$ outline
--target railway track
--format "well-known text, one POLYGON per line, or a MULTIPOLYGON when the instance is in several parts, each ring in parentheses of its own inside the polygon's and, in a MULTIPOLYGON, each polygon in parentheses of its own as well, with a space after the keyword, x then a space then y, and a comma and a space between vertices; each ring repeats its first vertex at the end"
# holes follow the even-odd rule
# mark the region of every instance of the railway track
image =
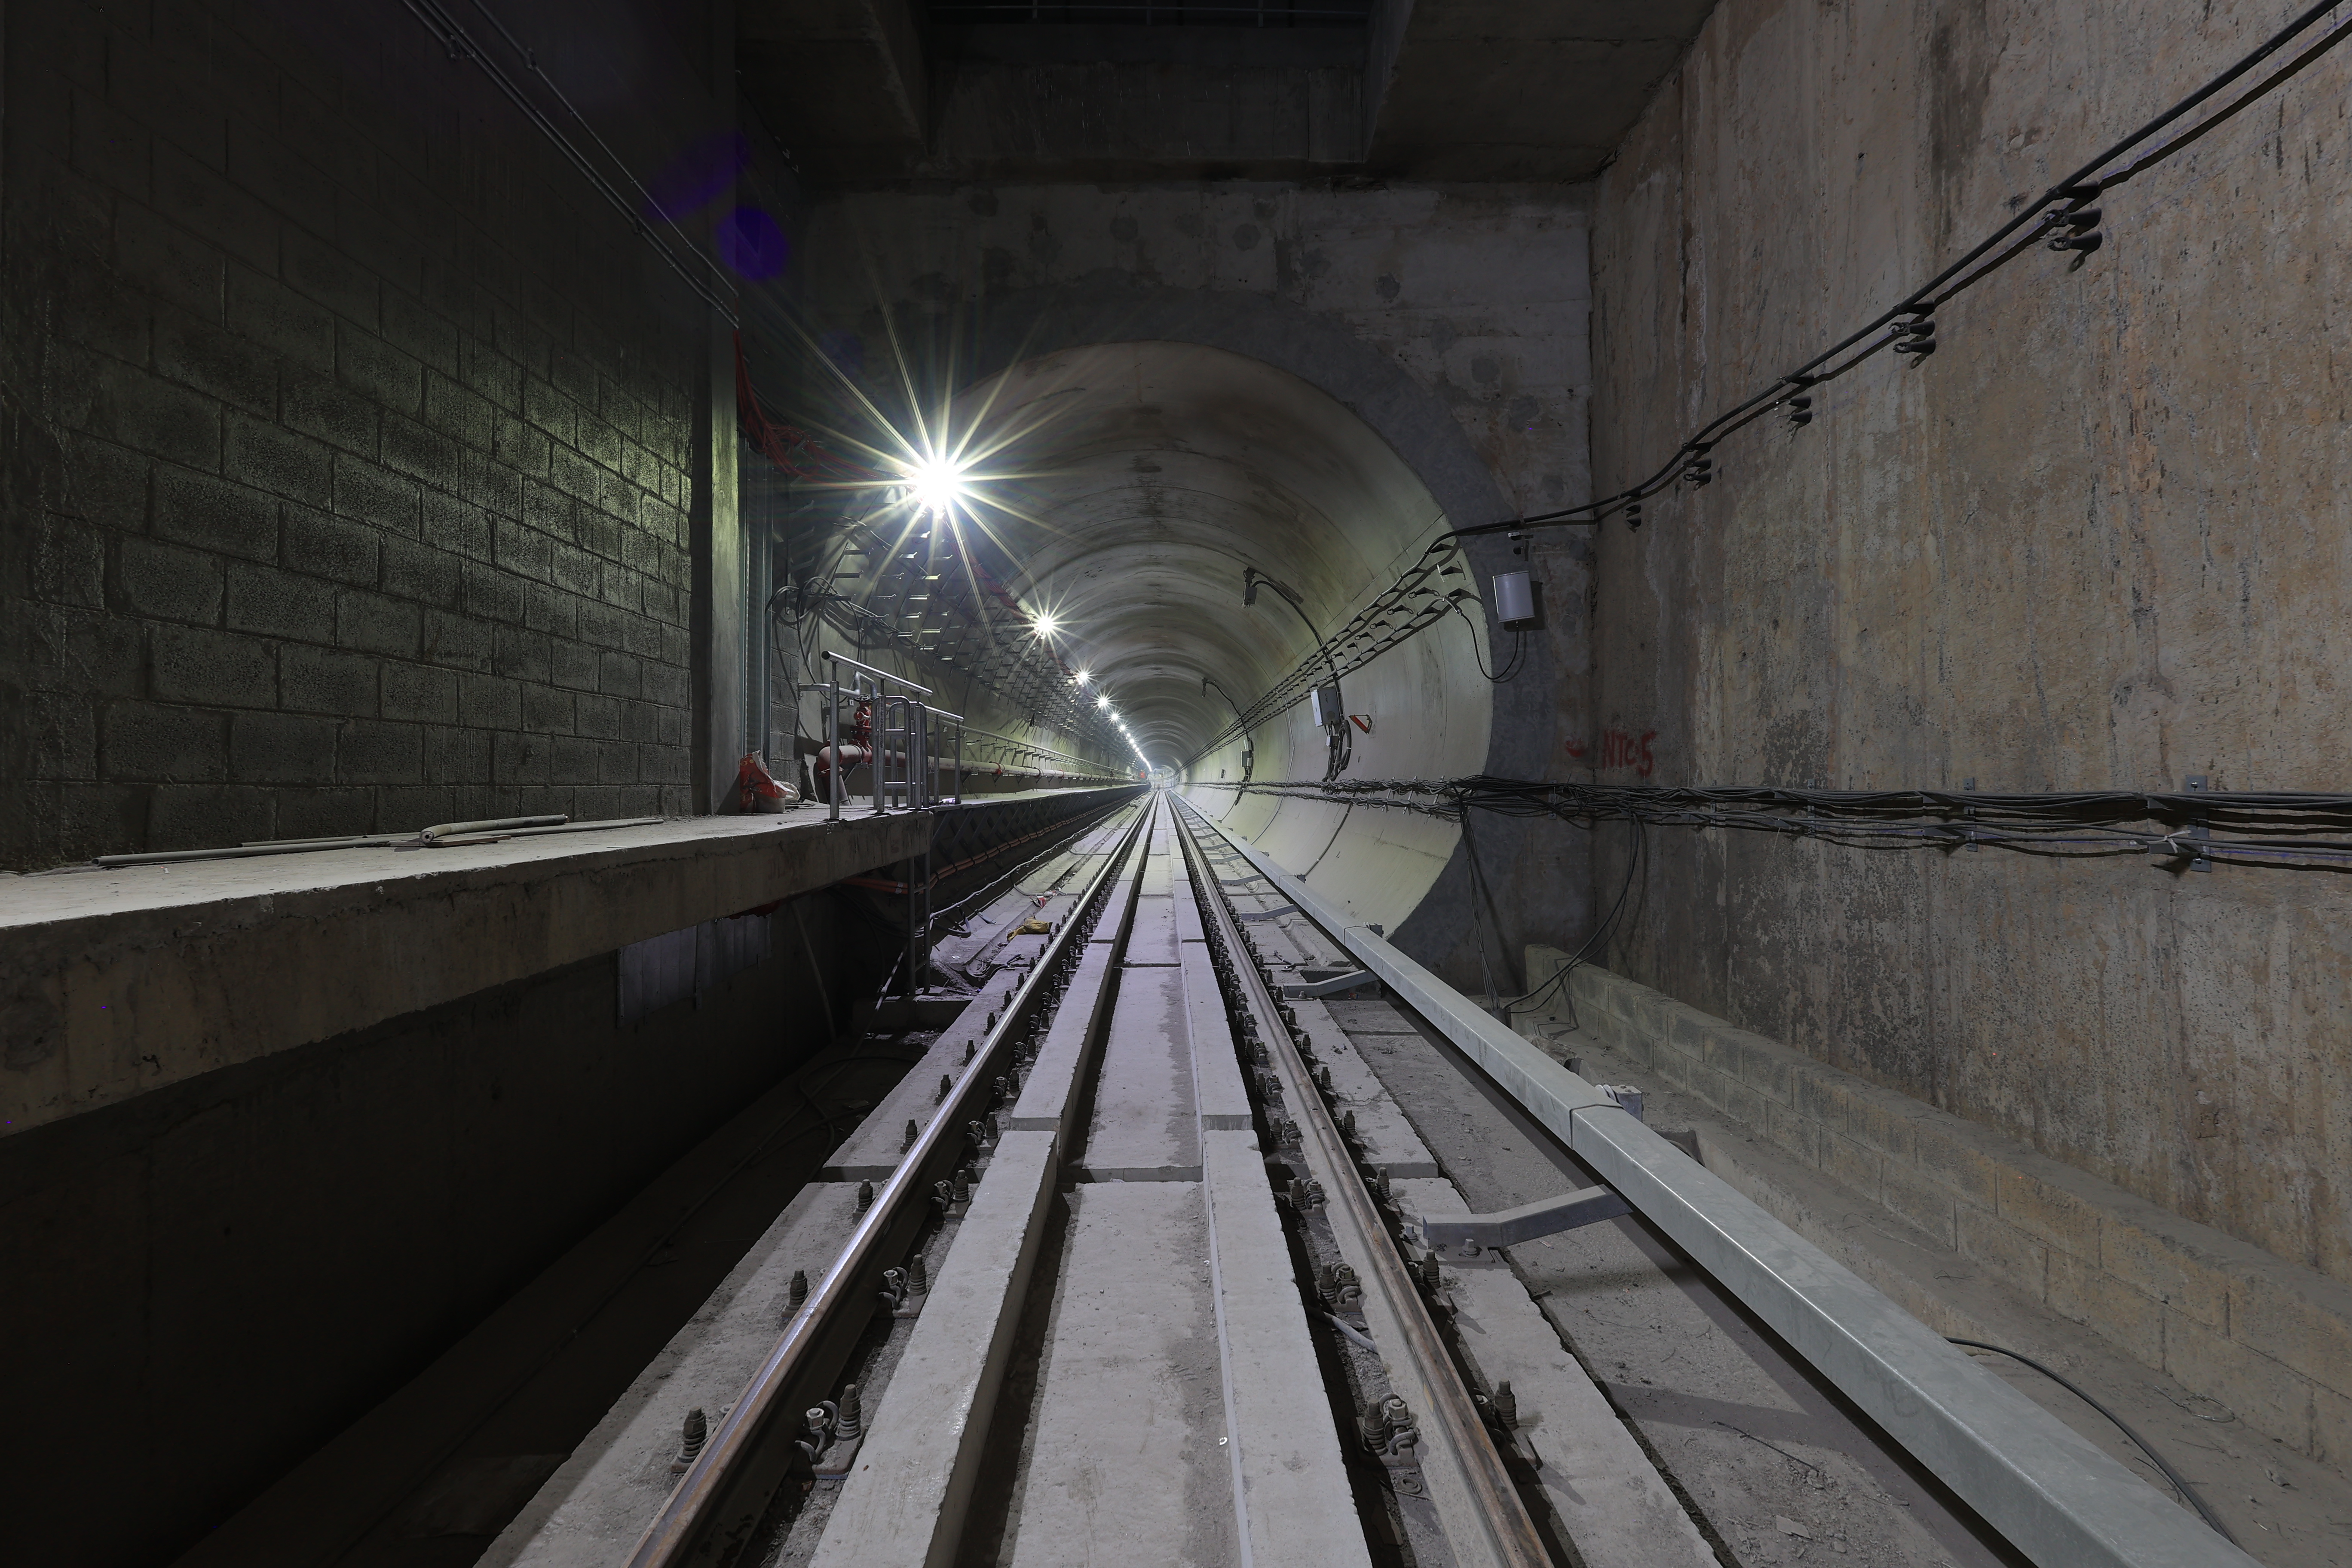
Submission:
MULTIPOLYGON (((778 1315, 740 1331, 774 1338, 738 1397, 675 1426, 657 1455, 635 1426, 609 1448, 606 1487, 661 1503, 598 1510, 593 1475, 511 1530, 484 1563, 892 1568, 903 1564, 1411 1564, 1417 1568, 1692 1568, 1823 1553, 1905 1565, 2014 1563, 2014 1552, 1635 1216, 1516 1248, 1431 1241, 1476 1230, 1471 1196, 1524 1202, 1592 1180, 1560 1144, 1496 1096, 1425 1020, 1355 967, 1343 932, 1315 922, 1234 840, 1157 792, 1091 832, 1037 889, 994 905, 994 978, 779 1225, 793 1239, 747 1265, 737 1305, 782 1287, 784 1252, 831 1260, 796 1269, 778 1315), (1633 1344, 1645 1320, 1664 1359, 1708 1357, 1706 1389, 1750 1400, 1697 1406, 1644 1398, 1651 1379, 1595 1357, 1633 1344), (1042 942, 1015 953, 1007 933, 1044 927, 1042 942), (1605 1331, 1588 1321, 1603 1281, 1605 1331)), ((1638 1116, 1638 1100, 1602 1099, 1600 1114, 1638 1116)), ((1626 1206, 1597 1191, 1599 1218, 1626 1206)))
MULTIPOLYGON (((1516 1390, 1462 1351, 1463 1279, 1398 1241, 1412 1190, 1443 1183, 1398 1114, 1362 1104, 1368 1073, 1342 1042, 1310 1035, 1257 950, 1228 851, 1154 795, 1111 822, 1060 874, 1059 916, 1018 984, 984 994, 989 1010, 929 1096, 887 1147, 903 1094, 846 1143, 827 1173, 861 1184, 836 1254, 820 1274, 799 1269, 782 1333, 737 1400, 682 1424, 671 1491, 624 1558, 630 1563, 1301 1563, 1525 1567, 1579 1560, 1543 1469, 1609 1512, 1681 1522, 1678 1561, 1706 1562, 1706 1549, 1636 1446, 1585 1385, 1605 1441, 1581 1489, 1525 1433, 1526 1369, 1516 1390)), ((1553 1372, 1573 1369, 1522 1290, 1520 1336, 1547 1342, 1553 1372)), ((509 1561, 567 1559, 563 1529, 553 1523, 509 1561)))

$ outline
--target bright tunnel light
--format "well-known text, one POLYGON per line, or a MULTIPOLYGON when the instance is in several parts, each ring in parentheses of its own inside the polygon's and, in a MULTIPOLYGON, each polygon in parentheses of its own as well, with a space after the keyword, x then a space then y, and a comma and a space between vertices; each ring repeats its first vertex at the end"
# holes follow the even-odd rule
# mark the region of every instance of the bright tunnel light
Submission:
POLYGON ((909 495, 919 510, 938 513, 949 511, 964 492, 961 466, 948 458, 933 456, 918 460, 907 468, 909 495))

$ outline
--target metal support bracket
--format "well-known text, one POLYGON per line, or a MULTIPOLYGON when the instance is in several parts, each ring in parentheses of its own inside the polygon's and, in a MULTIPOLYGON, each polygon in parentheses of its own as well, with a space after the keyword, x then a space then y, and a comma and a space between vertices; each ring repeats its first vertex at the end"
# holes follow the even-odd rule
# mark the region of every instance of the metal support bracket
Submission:
POLYGON ((1401 1217, 1407 1240, 1437 1252, 1457 1251, 1462 1257, 1475 1257, 1483 1251, 1507 1247, 1595 1224, 1633 1212, 1624 1198, 1605 1187, 1597 1185, 1493 1214, 1433 1217, 1407 1212, 1401 1217))
POLYGON ((1364 990, 1368 995, 1379 994, 1379 977, 1367 970, 1360 970, 1307 982, 1284 984, 1279 990, 1285 999, 1325 997, 1364 990))

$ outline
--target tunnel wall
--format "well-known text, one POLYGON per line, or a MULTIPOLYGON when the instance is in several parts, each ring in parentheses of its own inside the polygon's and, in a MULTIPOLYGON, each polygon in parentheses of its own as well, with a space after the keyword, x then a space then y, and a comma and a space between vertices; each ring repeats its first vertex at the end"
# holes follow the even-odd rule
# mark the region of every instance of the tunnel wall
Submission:
MULTIPOLYGON (((859 338, 880 391, 891 392, 889 343, 946 342, 963 385, 1031 357, 1086 343, 1167 342, 1218 346, 1287 371, 1355 411, 1409 465, 1452 521, 1481 522, 1582 500, 1587 493, 1586 191, 1583 187, 1447 186, 1398 183, 1360 187, 1180 183, 1097 187, 971 184, 849 193, 813 205, 802 290, 813 321, 859 338)), ((1556 826, 1498 821, 1478 839, 1478 873, 1457 845, 1399 937, 1408 950, 1462 984, 1513 986, 1526 932, 1570 932, 1580 944, 1590 921, 1581 835, 1556 826)), ((1522 679, 1494 688, 1449 654, 1434 703, 1492 707, 1486 770, 1533 777, 1560 762, 1559 736, 1584 729, 1589 551, 1580 539, 1539 541, 1525 559, 1498 539, 1477 543, 1478 575, 1530 563, 1541 583, 1546 626, 1522 679)), ((1299 845, 1328 845, 1339 808, 1260 803, 1237 806, 1239 824, 1294 812, 1299 845)), ((1380 881, 1374 814, 1358 808, 1342 833, 1368 837, 1357 868, 1367 885, 1380 881)), ((1367 687, 1392 679, 1417 700, 1419 677, 1380 673, 1367 687)), ((1228 760, 1203 758, 1192 783, 1200 790, 1228 760)), ((1321 777, 1319 743, 1294 776, 1321 777)), ((1400 876, 1421 877, 1416 846, 1400 876)), ((1425 837, 1426 821, 1393 832, 1425 837)))
MULTIPOLYGON (((1638 740, 1635 763, 1591 770, 1598 781, 1999 790, 2179 790, 2190 773, 2228 790, 2342 790, 2347 773, 2338 648, 2352 587, 2343 542, 2347 155, 2340 110, 2352 62, 2339 53, 2185 156, 2104 195, 2106 243, 2079 272, 2039 250, 1938 313, 1939 352, 1915 371, 1887 354, 1820 393, 1810 429, 1770 421, 1719 446, 1713 486, 1660 496, 1638 535, 1612 526, 1599 542, 1591 755, 1606 731, 1638 740)), ((1763 835, 1653 829, 1632 910, 1605 962, 1675 997, 2015 1137, 2168 1208, 2344 1279, 2352 1274, 2352 1050, 2345 1033, 2352 962, 2339 873, 2225 866, 2207 876, 2139 856, 2077 859, 1843 848, 1763 835)), ((1594 227, 1595 483, 1603 493, 1649 473, 1689 428, 1878 313, 2105 143, 2201 83, 2287 16, 2285 4, 2221 5, 2150 23, 2143 6, 1939 3, 1833 7, 1727 0, 1601 181, 1594 227)), ((1594 896, 1612 899, 1628 865, 1623 832, 1603 835, 1594 896)))
MULTIPOLYGON (((121 7, 64 0, 6 11, 5 353, 9 395, 0 554, 0 867, 32 868, 95 853, 415 827, 527 811, 605 817, 691 807, 695 541, 732 528, 733 436, 724 404, 710 438, 711 388, 729 384, 707 309, 467 60, 456 58, 404 8, 184 3, 121 7)), ((733 84, 711 61, 730 40, 724 8, 603 0, 586 8, 525 3, 501 10, 623 159, 649 180, 692 142, 734 125, 733 84)))
POLYGON ((768 960, 633 1024, 616 1024, 616 961, 611 954, 383 1025, 173 1085, 0 1142, 0 1342, 15 1347, 0 1451, 20 1497, 43 1500, 0 1521, 0 1556, 116 1568, 169 1561, 284 1471, 395 1389, 701 1138, 832 1037, 814 997, 827 984, 842 1007, 890 963, 895 945, 835 894, 815 893, 775 911, 768 960))

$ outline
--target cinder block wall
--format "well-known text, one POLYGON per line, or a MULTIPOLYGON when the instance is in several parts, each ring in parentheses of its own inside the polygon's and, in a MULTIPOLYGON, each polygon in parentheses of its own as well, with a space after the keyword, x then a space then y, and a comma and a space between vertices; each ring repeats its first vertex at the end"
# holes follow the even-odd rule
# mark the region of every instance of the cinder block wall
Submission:
MULTIPOLYGON (((100 852, 397 828, 524 810, 604 816, 688 808, 692 389, 709 376, 709 320, 704 308, 507 101, 400 6, 61 0, 6 9, 5 216, 0 622, 0 866, 37 867, 100 852)), ((709 84, 707 7, 643 3, 577 16, 525 5, 506 17, 584 100, 601 134, 647 175, 732 115, 731 83, 709 84)))
MULTIPOLYGON (((1879 1204, 1999 1278, 2196 1393, 2221 1401, 2252 1426, 2332 1464, 2352 1463, 2352 1287, 2159 1206, 1977 1124, 1809 1058, 1781 1042, 1732 1025, 1631 980, 1586 963, 1569 976, 1569 1005, 1551 1000, 1538 1016, 1578 1023, 1583 1032, 1804 1163, 1879 1204)), ((1531 945, 1525 951, 1531 984, 1549 982, 1567 959, 1559 949, 1531 945)))

